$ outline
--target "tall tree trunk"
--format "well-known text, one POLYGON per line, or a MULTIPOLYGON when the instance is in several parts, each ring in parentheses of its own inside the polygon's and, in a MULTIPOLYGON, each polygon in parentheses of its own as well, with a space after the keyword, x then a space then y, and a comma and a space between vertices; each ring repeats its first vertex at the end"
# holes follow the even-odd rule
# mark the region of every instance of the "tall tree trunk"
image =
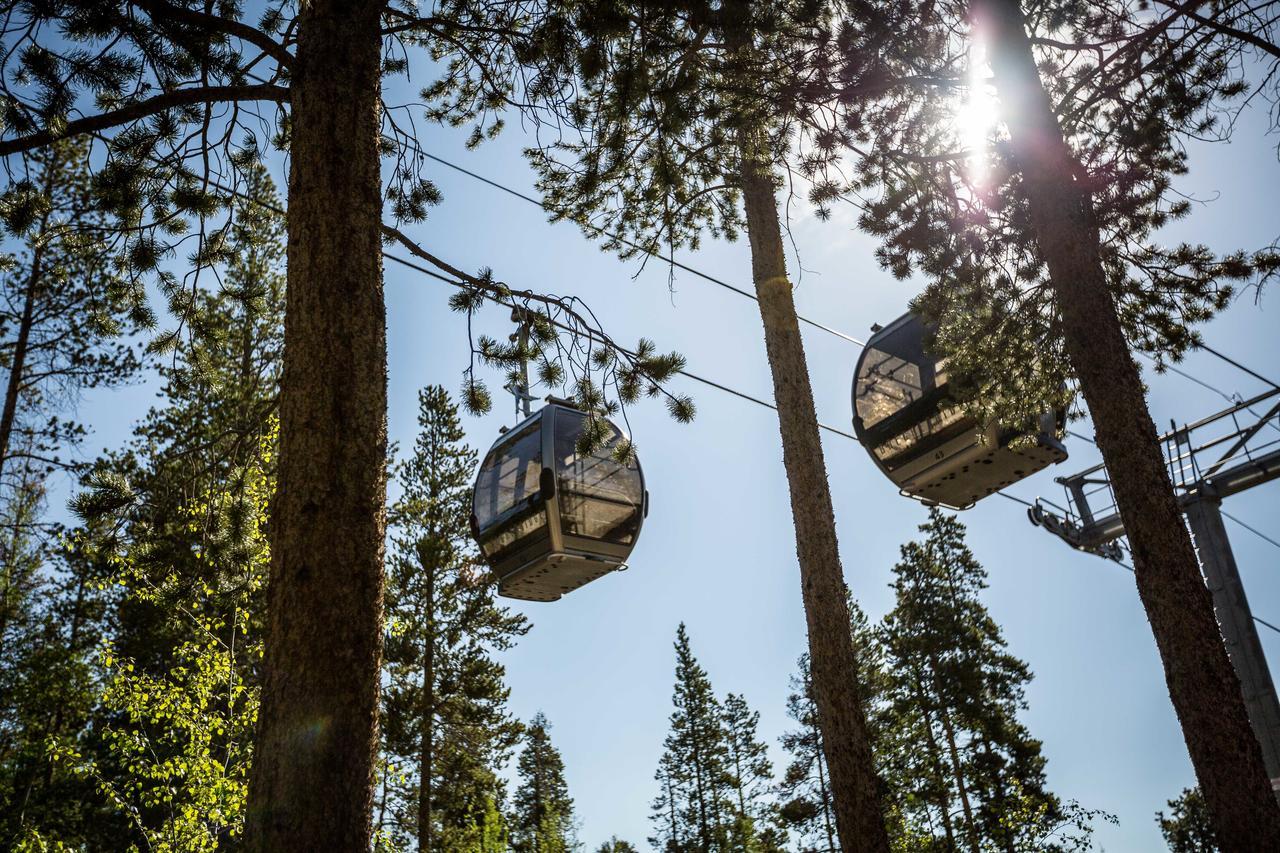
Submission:
POLYGON ((431 807, 433 792, 435 716, 436 711, 435 678, 435 621, 436 567, 433 560, 428 562, 426 579, 427 597, 426 607, 427 625, 427 643, 424 652, 421 716, 418 819, 418 840, 420 853, 429 853, 433 848, 432 812, 431 807))
POLYGON ((954 727, 944 699, 935 656, 930 653, 929 660, 930 672, 935 694, 938 698, 938 707, 940 720, 947 743, 951 767, 966 824, 966 834, 970 850, 974 853, 979 853, 980 844, 977 829, 965 780, 954 727))
POLYGON ((933 720, 929 710, 930 703, 923 685, 923 676, 917 669, 911 668, 911 684, 922 718, 928 756, 931 760, 934 779, 940 799, 936 803, 947 843, 945 848, 951 852, 957 849, 955 834, 951 818, 951 806, 941 749, 936 739, 933 727, 933 720))
POLYGON ((380 253, 381 198, 379 168, 380 4, 343 0, 311 0, 300 7, 296 60, 291 83, 292 112, 288 225, 288 268, 278 484, 271 521, 272 563, 268 594, 268 627, 261 712, 248 804, 247 849, 262 851, 365 851, 369 848, 377 725, 383 591, 382 570, 385 517, 386 410, 385 318, 380 253))
POLYGON ((808 371, 785 262, 784 248, 770 170, 751 157, 752 141, 742 139, 743 161, 739 177, 747 216, 754 282, 763 322, 782 439, 784 467, 787 473, 808 632, 812 679, 842 848, 848 852, 889 850, 865 717, 855 682, 857 670, 831 498, 808 371))
POLYGON ((1224 853, 1280 849, 1280 810, 1264 769, 1260 747, 1249 724, 1239 684, 1224 648, 1207 590, 1160 451, 1138 370, 1130 354, 1102 266, 1098 232, 1088 191, 1074 182, 1080 166, 1066 144, 1035 64, 1018 0, 973 0, 970 9, 989 41, 988 52, 1041 254, 1047 263, 1062 320, 1066 347, 1095 425, 1098 446, 1105 461, 1133 554, 1137 584, 1163 663, 1169 692, 1224 853))
MULTIPOLYGON (((742 193, 751 252, 752 274, 763 325, 783 448, 783 463, 787 474, 808 635, 812 683, 830 779, 839 838, 845 853, 888 853, 889 843, 881 803, 881 786, 875 770, 865 716, 856 682, 858 670, 844 579, 838 549, 833 508, 809 374, 786 264, 769 152, 754 115, 735 116, 739 165, 737 179, 742 193)), ((725 7, 725 41, 742 62, 739 83, 749 87, 755 66, 750 0, 730 0, 725 7)))

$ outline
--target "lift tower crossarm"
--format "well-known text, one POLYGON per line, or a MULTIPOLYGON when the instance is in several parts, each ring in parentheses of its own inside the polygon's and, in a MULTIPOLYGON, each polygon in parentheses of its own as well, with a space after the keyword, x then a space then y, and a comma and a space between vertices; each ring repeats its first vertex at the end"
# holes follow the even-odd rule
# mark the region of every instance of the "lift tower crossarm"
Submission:
MULTIPOLYGON (((1262 748, 1264 765, 1280 798, 1280 704, 1223 522, 1220 505, 1225 498, 1280 477, 1280 398, 1279 387, 1162 436, 1172 481, 1178 491, 1181 510, 1187 516, 1228 654, 1241 684, 1251 724, 1262 748), (1225 427, 1225 433, 1197 445, 1192 438, 1225 427), (1275 399, 1265 414, 1257 414, 1252 406, 1275 399), (1218 457, 1203 468, 1198 460, 1201 456, 1218 457)), ((1100 464, 1072 476, 1056 479, 1066 489, 1066 508, 1040 498, 1028 512, 1033 523, 1048 530, 1074 547, 1119 561, 1120 549, 1116 541, 1125 534, 1104 464, 1100 464)))
MULTIPOLYGON (((1180 491, 1179 499, 1184 510, 1207 488, 1220 500, 1280 477, 1280 398, 1280 389, 1273 389, 1189 425, 1166 433, 1159 440, 1174 451, 1168 453, 1171 479, 1180 491), (1189 444, 1192 434, 1220 425, 1229 419, 1231 431, 1193 447, 1189 444), (1228 443, 1233 442, 1222 456, 1202 470, 1197 457, 1228 443), (1250 411, 1256 404, 1273 399, 1277 401, 1265 414, 1258 416, 1250 411), (1242 426, 1240 415, 1246 413, 1253 422, 1242 426), (1268 428, 1274 431, 1274 436, 1262 431, 1268 428)), ((1071 476, 1055 479, 1067 492, 1066 508, 1042 499, 1037 501, 1041 517, 1056 517, 1068 534, 1059 534, 1069 544, 1081 550, 1095 551, 1125 535, 1124 525, 1116 508, 1105 466, 1099 464, 1071 476), (1098 506, 1099 495, 1106 495, 1098 506)))

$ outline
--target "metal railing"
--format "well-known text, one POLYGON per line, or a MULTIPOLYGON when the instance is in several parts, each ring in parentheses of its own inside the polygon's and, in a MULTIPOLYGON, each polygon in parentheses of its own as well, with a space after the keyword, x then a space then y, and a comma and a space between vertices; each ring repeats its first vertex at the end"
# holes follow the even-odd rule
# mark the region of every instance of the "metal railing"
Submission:
MULTIPOLYGON (((1159 438, 1172 484, 1183 505, 1210 493, 1219 499, 1280 475, 1280 388, 1275 388, 1190 424, 1174 427, 1159 438)), ((1104 463, 1100 463, 1073 475, 1054 479, 1065 490, 1063 504, 1039 497, 1028 513, 1032 523, 1045 528, 1073 546, 1118 561, 1122 555, 1118 540, 1125 534, 1112 485, 1104 463)))

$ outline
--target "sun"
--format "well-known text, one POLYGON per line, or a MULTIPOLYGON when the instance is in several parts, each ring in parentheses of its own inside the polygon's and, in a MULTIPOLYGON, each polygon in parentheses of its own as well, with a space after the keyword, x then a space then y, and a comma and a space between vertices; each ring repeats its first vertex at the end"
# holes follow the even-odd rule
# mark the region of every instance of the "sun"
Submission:
POLYGON ((985 186, 989 178, 990 166, 990 140, 998 119, 998 108, 984 41, 981 36, 974 34, 971 43, 965 91, 957 110, 955 119, 960 142, 966 152, 966 171, 971 184, 980 187, 985 186))

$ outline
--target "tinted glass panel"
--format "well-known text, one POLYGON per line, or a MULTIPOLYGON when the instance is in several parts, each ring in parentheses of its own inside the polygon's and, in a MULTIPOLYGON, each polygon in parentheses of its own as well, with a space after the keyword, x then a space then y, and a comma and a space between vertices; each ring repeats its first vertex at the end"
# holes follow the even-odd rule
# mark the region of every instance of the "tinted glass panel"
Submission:
POLYGON ((482 537, 482 549, 487 559, 492 563, 523 550, 539 542, 548 541, 547 512, 543 504, 539 504, 536 508, 523 515, 517 515, 483 532, 482 537))
POLYGON ((959 407, 949 406, 935 412, 932 416, 913 424, 904 431, 896 434, 871 449, 876 457, 888 470, 892 470, 931 451, 960 434, 973 428, 975 421, 965 416, 959 407))
POLYGON ((556 411, 554 447, 562 530, 565 534, 586 537, 623 545, 633 544, 640 525, 644 484, 636 461, 620 464, 612 455, 622 436, 616 427, 607 421, 609 436, 600 448, 587 455, 579 455, 576 445, 587 417, 582 413, 564 409, 556 411))
POLYGON ((478 475, 473 504, 479 527, 482 532, 500 517, 539 492, 542 465, 540 417, 495 447, 486 458, 478 475))
POLYGON ((923 326, 913 317, 890 333, 877 338, 868 346, 860 367, 855 390, 855 406, 864 428, 868 428, 888 418, 933 390, 932 361, 923 351, 923 326))

